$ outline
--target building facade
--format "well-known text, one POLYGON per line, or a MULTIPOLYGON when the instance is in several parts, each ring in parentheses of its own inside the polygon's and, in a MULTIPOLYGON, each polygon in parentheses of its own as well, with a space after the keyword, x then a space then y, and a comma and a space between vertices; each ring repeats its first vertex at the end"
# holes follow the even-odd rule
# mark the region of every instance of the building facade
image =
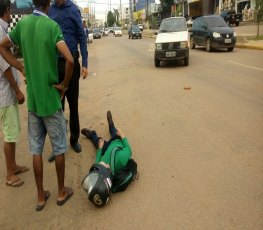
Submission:
POLYGON ((252 20, 253 18, 253 13, 255 6, 255 0, 174 0, 174 5, 171 6, 171 8, 163 8, 162 5, 157 3, 156 0, 130 0, 131 17, 135 21, 144 21, 149 18, 149 16, 155 12, 151 12, 151 5, 154 4, 158 6, 158 14, 159 20, 166 17, 177 16, 182 16, 197 17, 203 15, 220 14, 222 10, 228 9, 232 9, 236 10, 236 12, 244 14, 243 19, 252 20), (248 11, 252 12, 249 16, 246 17, 248 11))

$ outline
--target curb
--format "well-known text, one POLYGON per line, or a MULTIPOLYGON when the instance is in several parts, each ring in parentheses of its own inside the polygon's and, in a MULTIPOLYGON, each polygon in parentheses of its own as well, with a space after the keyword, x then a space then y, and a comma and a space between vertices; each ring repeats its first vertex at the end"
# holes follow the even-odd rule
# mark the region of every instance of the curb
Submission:
POLYGON ((259 46, 247 43, 236 43, 236 46, 234 47, 243 48, 254 49, 263 50, 263 47, 261 46, 259 46))

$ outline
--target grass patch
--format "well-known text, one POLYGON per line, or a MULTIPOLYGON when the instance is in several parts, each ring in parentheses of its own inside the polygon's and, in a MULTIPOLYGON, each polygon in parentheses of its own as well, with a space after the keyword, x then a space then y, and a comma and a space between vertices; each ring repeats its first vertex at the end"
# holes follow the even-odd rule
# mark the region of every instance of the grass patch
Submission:
POLYGON ((258 35, 260 36, 250 36, 246 39, 251 40, 263 40, 263 35, 258 35))

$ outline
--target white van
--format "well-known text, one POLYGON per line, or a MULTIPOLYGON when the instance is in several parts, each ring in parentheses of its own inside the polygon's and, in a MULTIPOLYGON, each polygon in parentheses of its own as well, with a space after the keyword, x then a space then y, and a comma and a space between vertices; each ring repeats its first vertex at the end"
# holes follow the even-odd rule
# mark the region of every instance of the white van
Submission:
POLYGON ((169 17, 171 18, 166 18, 162 20, 156 39, 155 44, 155 52, 154 57, 155 67, 159 67, 161 61, 173 60, 184 59, 184 65, 188 67, 189 61, 189 53, 188 32, 187 25, 186 21, 184 17, 169 17))

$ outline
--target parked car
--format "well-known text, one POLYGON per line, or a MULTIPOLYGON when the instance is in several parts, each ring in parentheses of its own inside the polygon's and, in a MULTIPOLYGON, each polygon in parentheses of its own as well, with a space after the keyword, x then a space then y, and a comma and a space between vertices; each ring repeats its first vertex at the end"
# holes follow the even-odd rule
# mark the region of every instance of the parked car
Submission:
POLYGON ((214 49, 221 48, 227 48, 228 51, 233 51, 234 48, 236 43, 236 34, 233 29, 228 26, 221 16, 215 15, 211 15, 209 16, 202 16, 198 18, 195 19, 193 23, 192 28, 190 31, 190 45, 191 49, 194 49, 196 45, 202 46, 206 46, 206 51, 210 52, 214 49))
POLYGON ((98 28, 94 28, 93 31, 93 35, 94 39, 99 38, 101 38, 102 34, 101 36, 101 30, 98 28))
POLYGON ((113 33, 115 37, 119 36, 122 37, 122 31, 120 27, 114 27, 114 31, 113 29, 114 32, 113 33))
POLYGON ((183 60, 186 67, 189 63, 189 56, 188 35, 188 31, 185 17, 172 17, 163 19, 160 26, 159 31, 156 38, 155 45, 154 59, 155 67, 160 67, 160 61, 172 60, 183 60))
POLYGON ((109 33, 113 33, 113 27, 112 27, 107 28, 109 29, 109 33))
POLYGON ((133 39, 134 37, 139 38, 141 39, 142 37, 142 33, 138 25, 131 25, 128 31, 128 35, 129 39, 131 38, 133 39))
POLYGON ((106 28, 104 30, 104 35, 107 36, 108 36, 109 32, 109 30, 110 29, 106 28))
POLYGON ((224 19, 228 26, 235 24, 233 25, 238 26, 239 26, 239 24, 242 20, 242 13, 236 13, 236 11, 234 10, 225 10, 221 12, 220 16, 224 19))
POLYGON ((143 25, 142 24, 138 24, 139 27, 142 32, 143 30, 143 25))
POLYGON ((93 30, 89 28, 88 29, 88 43, 92 43, 93 41, 93 30))

